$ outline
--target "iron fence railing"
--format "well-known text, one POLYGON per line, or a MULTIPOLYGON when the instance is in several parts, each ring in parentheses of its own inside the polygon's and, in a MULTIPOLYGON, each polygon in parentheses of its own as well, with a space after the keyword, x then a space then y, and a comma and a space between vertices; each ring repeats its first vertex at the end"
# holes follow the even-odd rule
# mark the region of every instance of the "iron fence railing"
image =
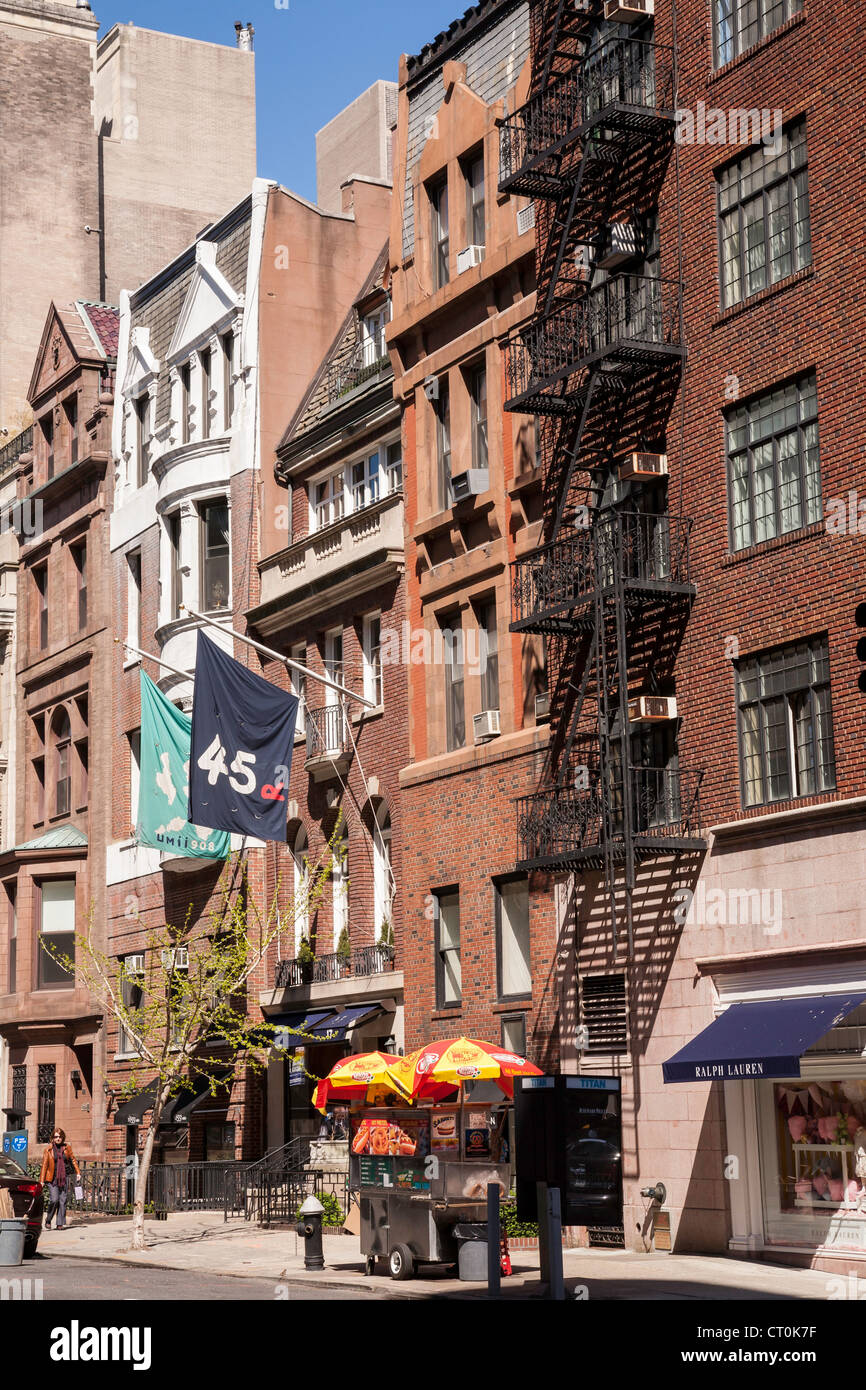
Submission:
MULTIPOLYGON (((624 834, 624 814, 626 783, 619 775, 605 788, 599 779, 587 789, 551 788, 517 800, 518 858, 520 862, 560 858, 566 860, 581 852, 586 853, 598 850, 602 845, 605 832, 605 800, 613 839, 622 841, 624 834)), ((699 792, 701 773, 676 767, 660 769, 632 767, 626 784, 631 800, 633 833, 637 840, 670 839, 688 839, 697 836, 700 824, 699 792)))
POLYGON ((32 449, 33 427, 31 426, 24 430, 0 448, 0 477, 10 470, 18 461, 22 454, 32 449))
POLYGON ((247 1218, 262 1226, 296 1222, 298 1210, 308 1196, 314 1195, 321 1200, 331 1196, 335 1199, 343 1216, 349 1211, 349 1180, 348 1169, 300 1168, 266 1170, 256 1175, 249 1185, 247 1195, 247 1218))
POLYGON ((388 972, 394 969, 395 950, 392 946, 375 945, 351 950, 351 956, 340 955, 336 953, 318 956, 312 962, 304 963, 297 960, 282 960, 278 962, 275 975, 275 989, 287 989, 310 983, 325 983, 351 977, 365 977, 388 972))
POLYGON ((691 583, 689 546, 692 521, 659 513, 614 512, 600 516, 593 526, 568 534, 512 564, 513 621, 523 624, 571 609, 590 597, 598 587, 607 588, 620 578, 624 583, 660 586, 658 591, 663 594, 666 585, 682 586, 691 583))
POLYGON ((530 166, 565 147, 568 143, 597 126, 639 128, 673 115, 673 50, 647 41, 623 38, 609 38, 590 50, 572 72, 556 79, 500 124, 500 183, 503 188, 530 194, 552 192, 555 181, 562 181, 562 172, 549 169, 550 189, 532 180, 530 166), (525 189, 520 186, 521 174, 530 180, 525 189))
POLYGON ((592 288, 581 300, 570 300, 516 331, 505 341, 506 391, 509 403, 535 392, 541 392, 593 362, 609 357, 619 361, 643 360, 648 352, 679 349, 682 343, 680 296, 681 283, 647 275, 617 274, 592 288))
MULTIPOLYGON (((160 1211, 223 1210, 234 1175, 250 1166, 244 1160, 219 1161, 152 1165, 149 1172, 145 1200, 146 1206, 160 1211)), ((131 1159, 119 1164, 83 1162, 81 1166, 83 1195, 80 1200, 70 1196, 70 1205, 79 1211, 96 1214, 121 1214, 132 1209, 135 1193, 135 1166, 131 1159)))
POLYGON ((380 352, 368 342, 360 342, 346 361, 333 364, 329 367, 327 377, 327 387, 328 401, 332 403, 367 381, 385 374, 390 366, 390 359, 387 351, 380 352))
POLYGON ((306 754, 307 760, 328 756, 337 756, 347 751, 351 745, 347 722, 348 717, 344 705, 340 703, 306 710, 306 754))

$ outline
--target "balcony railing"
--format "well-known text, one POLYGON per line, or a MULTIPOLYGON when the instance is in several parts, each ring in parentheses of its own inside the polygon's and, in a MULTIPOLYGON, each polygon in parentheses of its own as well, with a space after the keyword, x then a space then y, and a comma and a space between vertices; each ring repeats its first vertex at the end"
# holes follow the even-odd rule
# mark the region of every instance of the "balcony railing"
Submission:
MULTIPOLYGON (((621 778, 612 780, 605 790, 600 780, 585 790, 553 788, 517 800, 518 863, 529 865, 551 862, 576 863, 597 860, 603 851, 606 799, 613 853, 622 853, 625 837, 625 785, 621 778)), ((632 815, 632 831, 639 854, 700 845, 699 789, 702 773, 675 768, 654 769, 634 766, 630 771, 628 783, 632 815)))
POLYGON ((567 302, 512 334, 505 344, 506 409, 525 411, 529 405, 535 413, 569 414, 570 404, 566 395, 553 393, 552 388, 590 365, 647 364, 659 357, 680 353, 682 343, 680 283, 646 275, 619 274, 594 287, 584 298, 567 302))
POLYGON ((385 374, 390 366, 390 359, 386 350, 377 356, 375 349, 367 342, 360 342, 356 347, 348 359, 331 365, 328 370, 327 381, 328 402, 332 404, 365 382, 385 374))
POLYGON ((275 988, 279 990, 295 988, 305 984, 330 983, 353 977, 367 977, 393 971, 395 954, 392 946, 375 945, 353 949, 350 956, 331 954, 317 956, 314 961, 304 964, 296 960, 282 960, 277 963, 275 978, 275 988))
POLYGON ((570 144, 600 129, 650 134, 661 126, 673 124, 673 54, 670 48, 642 40, 611 37, 592 49, 573 72, 555 80, 502 123, 500 143, 500 189, 529 196, 555 197, 567 181, 577 175, 578 161, 564 162, 552 160, 570 144))
POLYGON ((32 449, 33 433, 33 427, 30 426, 8 442, 0 450, 0 477, 10 470, 18 461, 22 454, 32 449))
POLYGON ((306 709, 306 756, 308 761, 329 757, 338 757, 350 750, 351 744, 347 721, 348 717, 343 703, 324 706, 319 709, 306 709))
POLYGON ((597 588, 608 589, 618 578, 626 586, 662 597, 691 590, 689 542, 692 525, 691 519, 636 512, 617 512, 604 515, 589 529, 578 531, 537 550, 512 564, 513 627, 517 630, 561 631, 564 616, 576 612, 591 599, 597 588))

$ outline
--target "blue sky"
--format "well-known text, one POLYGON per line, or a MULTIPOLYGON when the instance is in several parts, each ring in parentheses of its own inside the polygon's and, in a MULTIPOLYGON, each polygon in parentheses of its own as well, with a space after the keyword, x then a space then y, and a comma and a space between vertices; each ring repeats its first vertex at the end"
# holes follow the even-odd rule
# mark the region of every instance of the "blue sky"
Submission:
POLYGON ((315 131, 378 78, 396 80, 400 52, 415 53, 464 11, 470 0, 289 0, 289 9, 277 8, 274 0, 90 0, 103 34, 116 23, 132 22, 140 26, 226 44, 235 44, 234 21, 251 21, 255 28, 259 174, 282 182, 308 198, 315 198, 315 131))

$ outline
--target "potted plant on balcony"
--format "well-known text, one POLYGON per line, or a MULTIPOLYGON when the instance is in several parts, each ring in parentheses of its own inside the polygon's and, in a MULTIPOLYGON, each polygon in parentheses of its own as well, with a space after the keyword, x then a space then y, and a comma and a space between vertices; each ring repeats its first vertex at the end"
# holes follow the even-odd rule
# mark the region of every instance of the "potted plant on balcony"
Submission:
POLYGON ((341 931, 336 948, 337 963, 339 968, 340 975, 346 975, 351 973, 352 951, 347 927, 344 926, 341 931))
POLYGON ((316 957, 309 939, 302 935, 297 954, 296 961, 299 966, 303 983, 310 983, 313 978, 313 971, 316 957))
POLYGON ((389 963, 393 963, 395 953, 393 924, 390 919, 385 918, 381 925, 378 945, 380 948, 383 960, 389 963))

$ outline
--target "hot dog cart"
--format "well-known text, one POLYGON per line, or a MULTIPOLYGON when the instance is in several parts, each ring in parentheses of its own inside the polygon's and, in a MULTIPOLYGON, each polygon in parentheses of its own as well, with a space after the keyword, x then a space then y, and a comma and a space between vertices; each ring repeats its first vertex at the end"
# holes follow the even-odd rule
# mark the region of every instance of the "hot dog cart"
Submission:
POLYGON ((393 1279, 410 1279, 419 1264, 457 1264, 461 1238, 460 1227, 486 1225, 488 1184, 498 1185, 503 1198, 508 1194, 511 1176, 504 1109, 496 1111, 489 1105, 464 1104, 366 1109, 351 1117, 350 1187, 360 1194, 361 1249, 366 1258, 368 1273, 373 1273, 377 1259, 386 1260, 393 1279))

